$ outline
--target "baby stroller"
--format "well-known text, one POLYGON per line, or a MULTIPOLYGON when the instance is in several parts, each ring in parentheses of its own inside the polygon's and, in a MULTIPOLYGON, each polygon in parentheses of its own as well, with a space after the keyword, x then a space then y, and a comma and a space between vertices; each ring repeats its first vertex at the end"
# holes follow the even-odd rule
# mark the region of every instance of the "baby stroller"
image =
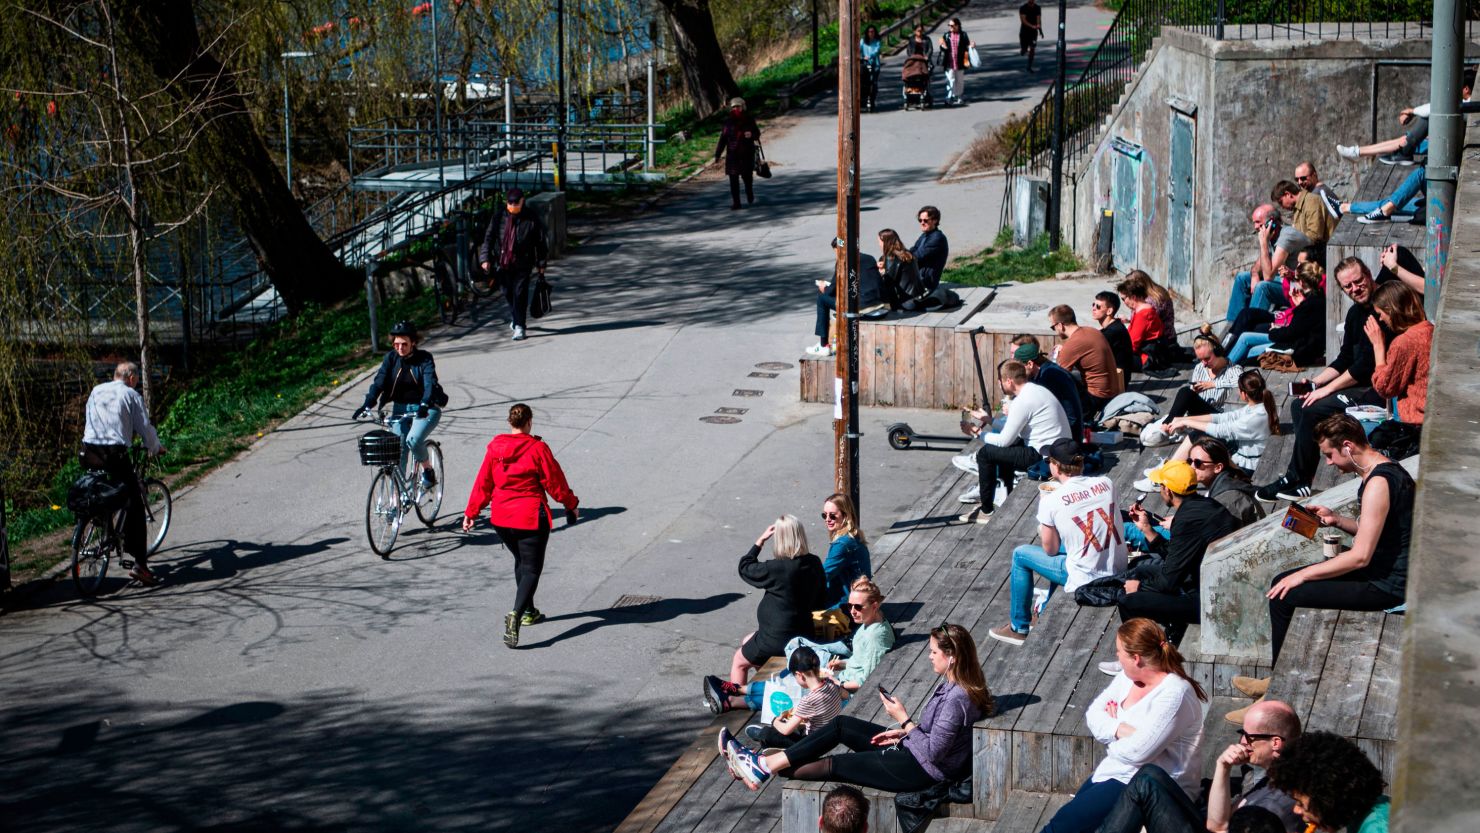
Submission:
POLYGON ((930 90, 931 68, 929 56, 917 53, 907 56, 902 71, 902 88, 903 108, 908 111, 911 107, 926 109, 930 108, 933 102, 930 90))

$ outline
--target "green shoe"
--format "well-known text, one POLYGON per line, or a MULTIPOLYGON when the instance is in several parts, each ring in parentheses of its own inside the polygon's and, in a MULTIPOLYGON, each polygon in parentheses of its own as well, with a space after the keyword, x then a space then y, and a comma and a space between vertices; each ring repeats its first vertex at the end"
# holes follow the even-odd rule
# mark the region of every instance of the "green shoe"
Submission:
POLYGON ((521 621, 521 626, 529 626, 537 624, 545 620, 545 616, 542 612, 535 608, 531 607, 523 615, 521 621))
POLYGON ((505 615, 504 624, 504 633, 503 640, 505 645, 509 648, 517 648, 519 640, 519 631, 521 623, 520 616, 515 612, 511 612, 505 615))

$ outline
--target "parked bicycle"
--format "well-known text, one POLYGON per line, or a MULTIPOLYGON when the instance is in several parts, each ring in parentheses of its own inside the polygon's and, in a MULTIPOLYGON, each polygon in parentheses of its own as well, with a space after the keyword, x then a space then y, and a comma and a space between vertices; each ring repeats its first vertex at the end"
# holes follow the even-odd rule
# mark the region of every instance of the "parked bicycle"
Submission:
POLYGON ((456 232, 448 243, 438 245, 435 249, 433 264, 435 299, 441 321, 446 325, 453 324, 462 310, 471 308, 475 298, 487 297, 495 292, 492 282, 486 279, 480 281, 475 279, 473 261, 477 258, 470 251, 469 237, 466 232, 467 219, 472 215, 457 210, 448 225, 456 224, 456 232))
MULTIPOLYGON (((110 563, 116 559, 124 569, 133 568, 133 562, 124 555, 124 528, 127 514, 124 508, 111 508, 79 519, 73 535, 72 578, 80 594, 86 597, 95 596, 106 577, 110 563)), ((159 549, 168 532, 172 513, 172 497, 168 488, 161 480, 147 476, 151 458, 143 447, 136 446, 130 450, 130 458, 142 491, 142 501, 146 532, 147 554, 152 555, 159 549)))
POLYGON ((428 487, 421 476, 407 477, 405 473, 406 450, 400 436, 392 430, 398 423, 408 423, 412 416, 391 417, 384 411, 378 411, 375 421, 386 427, 360 436, 358 447, 362 465, 379 468, 372 481, 366 504, 366 531, 372 551, 385 558, 393 548, 406 515, 414 510, 417 516, 428 529, 433 528, 441 507, 445 480, 442 454, 439 443, 434 440, 426 441, 428 458, 434 474, 434 483, 428 487))

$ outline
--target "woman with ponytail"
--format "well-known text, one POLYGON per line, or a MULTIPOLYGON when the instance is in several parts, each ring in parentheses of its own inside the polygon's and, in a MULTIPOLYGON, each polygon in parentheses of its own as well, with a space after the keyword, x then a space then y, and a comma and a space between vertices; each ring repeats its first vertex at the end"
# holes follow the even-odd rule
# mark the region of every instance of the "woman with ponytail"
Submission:
POLYGON ((1162 768, 1192 798, 1200 786, 1202 726, 1207 693, 1187 674, 1182 657, 1160 626, 1146 617, 1127 620, 1117 629, 1116 650, 1121 670, 1087 709, 1086 723, 1097 740, 1106 746, 1106 756, 1092 774, 1044 828, 1043 833, 1090 833, 1097 830, 1137 771, 1150 763, 1162 768))
POLYGON ((1186 416, 1173 419, 1166 427, 1167 432, 1183 432, 1187 435, 1172 458, 1187 461, 1194 442, 1201 436, 1212 436, 1224 441, 1232 454, 1232 462, 1250 473, 1257 467, 1269 436, 1279 434, 1279 415, 1273 396, 1267 388, 1264 378, 1258 368, 1244 371, 1238 378, 1238 390, 1244 406, 1230 411, 1200 416, 1186 416))

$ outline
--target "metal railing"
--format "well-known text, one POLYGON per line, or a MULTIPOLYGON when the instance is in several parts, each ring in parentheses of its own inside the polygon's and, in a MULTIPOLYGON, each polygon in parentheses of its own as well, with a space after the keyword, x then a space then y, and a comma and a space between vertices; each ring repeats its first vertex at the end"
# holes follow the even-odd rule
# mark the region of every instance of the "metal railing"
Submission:
MULTIPOLYGON (((1081 173, 1075 167, 1091 150, 1105 119, 1112 114, 1124 91, 1144 63, 1163 27, 1174 26, 1218 39, 1283 39, 1288 40, 1398 38, 1425 38, 1432 15, 1432 0, 1266 0, 1257 3, 1232 0, 1126 0, 1083 70, 1064 85, 1064 175, 1076 180, 1081 173)), ((1006 177, 999 227, 1010 223, 1011 200, 1017 178, 1031 173, 1048 173, 1052 156, 1055 85, 1051 85, 1043 98, 1026 117, 1009 128, 1011 144, 1004 163, 1006 177)), ((1480 0, 1465 0, 1467 28, 1472 34, 1475 18, 1480 16, 1480 0)))

